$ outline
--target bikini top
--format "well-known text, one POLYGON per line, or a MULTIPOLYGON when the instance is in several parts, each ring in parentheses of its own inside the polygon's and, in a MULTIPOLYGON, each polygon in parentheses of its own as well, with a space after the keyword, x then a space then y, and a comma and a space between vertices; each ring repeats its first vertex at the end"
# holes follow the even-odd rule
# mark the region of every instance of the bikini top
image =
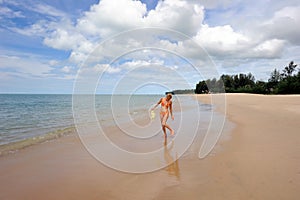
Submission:
POLYGON ((164 97, 161 103, 161 104, 164 108, 165 105, 167 109, 168 108, 170 104, 171 100, 170 100, 168 103, 165 99, 164 97))

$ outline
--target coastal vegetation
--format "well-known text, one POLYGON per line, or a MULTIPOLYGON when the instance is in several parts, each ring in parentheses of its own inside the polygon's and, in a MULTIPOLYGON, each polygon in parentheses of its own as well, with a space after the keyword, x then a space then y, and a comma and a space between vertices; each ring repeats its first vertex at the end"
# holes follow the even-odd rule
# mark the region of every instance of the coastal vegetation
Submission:
POLYGON ((225 74, 221 75, 219 79, 214 78, 206 80, 199 81, 194 92, 197 94, 206 93, 218 93, 222 92, 235 93, 246 93, 269 94, 300 94, 300 71, 295 63, 292 61, 282 70, 275 69, 270 75, 268 81, 255 81, 255 77, 251 73, 245 74, 242 73, 234 75, 229 75, 225 74))
POLYGON ((172 94, 191 94, 195 93, 195 90, 193 89, 185 89, 181 90, 174 90, 173 89, 172 94))

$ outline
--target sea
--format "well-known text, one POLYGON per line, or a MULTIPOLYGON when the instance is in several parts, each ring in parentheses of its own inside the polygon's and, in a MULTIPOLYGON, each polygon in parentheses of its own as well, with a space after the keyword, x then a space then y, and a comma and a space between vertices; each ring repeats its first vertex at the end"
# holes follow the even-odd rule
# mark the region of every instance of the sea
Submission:
MULTIPOLYGON (((80 108, 74 107, 74 97, 70 94, 0 94, 0 155, 9 152, 13 152, 24 147, 39 143, 51 141, 56 138, 76 132, 75 124, 76 112, 80 115, 91 115, 96 116, 96 120, 103 126, 117 126, 121 123, 125 124, 135 122, 138 126, 140 121, 150 120, 150 108, 156 104, 163 95, 93 95, 93 110, 86 108, 86 101, 83 99, 92 99, 87 95, 81 95, 82 102, 76 102, 76 106, 81 105, 80 108), (89 110, 89 114, 83 111, 89 110)), ((201 119, 198 127, 203 130, 209 128, 209 120, 211 120, 213 106, 199 102, 189 95, 174 95, 173 97, 175 115, 177 115, 176 121, 180 120, 182 104, 185 110, 192 110, 196 108, 200 110, 201 119)), ((193 112, 189 115, 193 118, 193 112)), ((156 114, 160 113, 158 108, 156 114)), ((157 124, 157 128, 160 129, 159 124, 157 124)), ((158 116, 155 120, 159 121, 158 116)), ((187 117, 187 125, 189 120, 187 117)))
MULTIPOLYGON (((72 107, 72 95, 64 94, 0 94, 0 145, 3 145, 20 141, 25 140, 29 138, 33 138, 37 139, 44 136, 45 134, 54 133, 60 130, 66 130, 69 128, 74 127, 74 123, 72 107)), ((95 111, 98 118, 104 125, 111 125, 114 119, 114 118, 125 119, 125 114, 122 117, 122 113, 129 113, 133 117, 137 116, 142 117, 147 117, 149 108, 157 102, 163 95, 95 95, 95 111), (114 105, 117 109, 113 110, 112 105, 114 105)))

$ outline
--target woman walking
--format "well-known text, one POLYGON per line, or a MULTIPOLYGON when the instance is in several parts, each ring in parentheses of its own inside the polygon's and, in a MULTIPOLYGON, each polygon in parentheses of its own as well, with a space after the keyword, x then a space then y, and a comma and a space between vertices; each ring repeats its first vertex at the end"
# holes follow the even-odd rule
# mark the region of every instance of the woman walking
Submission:
POLYGON ((164 137, 166 140, 167 136, 166 129, 168 129, 169 130, 171 135, 173 136, 174 134, 174 130, 167 124, 166 123, 168 119, 170 113, 171 115, 172 120, 174 120, 174 118, 172 108, 172 96, 171 94, 167 94, 166 97, 161 98, 158 102, 151 110, 153 110, 159 105, 161 105, 160 116, 161 123, 162 129, 164 133, 164 137))

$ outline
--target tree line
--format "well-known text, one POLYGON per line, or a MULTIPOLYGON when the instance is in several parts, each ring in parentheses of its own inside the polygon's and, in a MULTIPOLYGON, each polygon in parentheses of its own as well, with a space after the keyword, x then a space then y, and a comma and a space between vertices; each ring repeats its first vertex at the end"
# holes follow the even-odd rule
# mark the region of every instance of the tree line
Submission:
MULTIPOLYGON (((170 93, 175 94, 190 94, 195 93, 195 89, 182 89, 180 90, 179 88, 178 90, 174 90, 170 93)), ((166 93, 167 95, 167 92, 166 93)))
POLYGON ((195 94, 208 93, 218 93, 222 92, 235 93, 246 93, 269 94, 300 94, 300 71, 292 60, 282 71, 276 69, 270 74, 270 78, 266 81, 255 81, 255 77, 251 73, 245 74, 228 75, 224 74, 217 80, 216 78, 200 81, 196 85, 195 94))

